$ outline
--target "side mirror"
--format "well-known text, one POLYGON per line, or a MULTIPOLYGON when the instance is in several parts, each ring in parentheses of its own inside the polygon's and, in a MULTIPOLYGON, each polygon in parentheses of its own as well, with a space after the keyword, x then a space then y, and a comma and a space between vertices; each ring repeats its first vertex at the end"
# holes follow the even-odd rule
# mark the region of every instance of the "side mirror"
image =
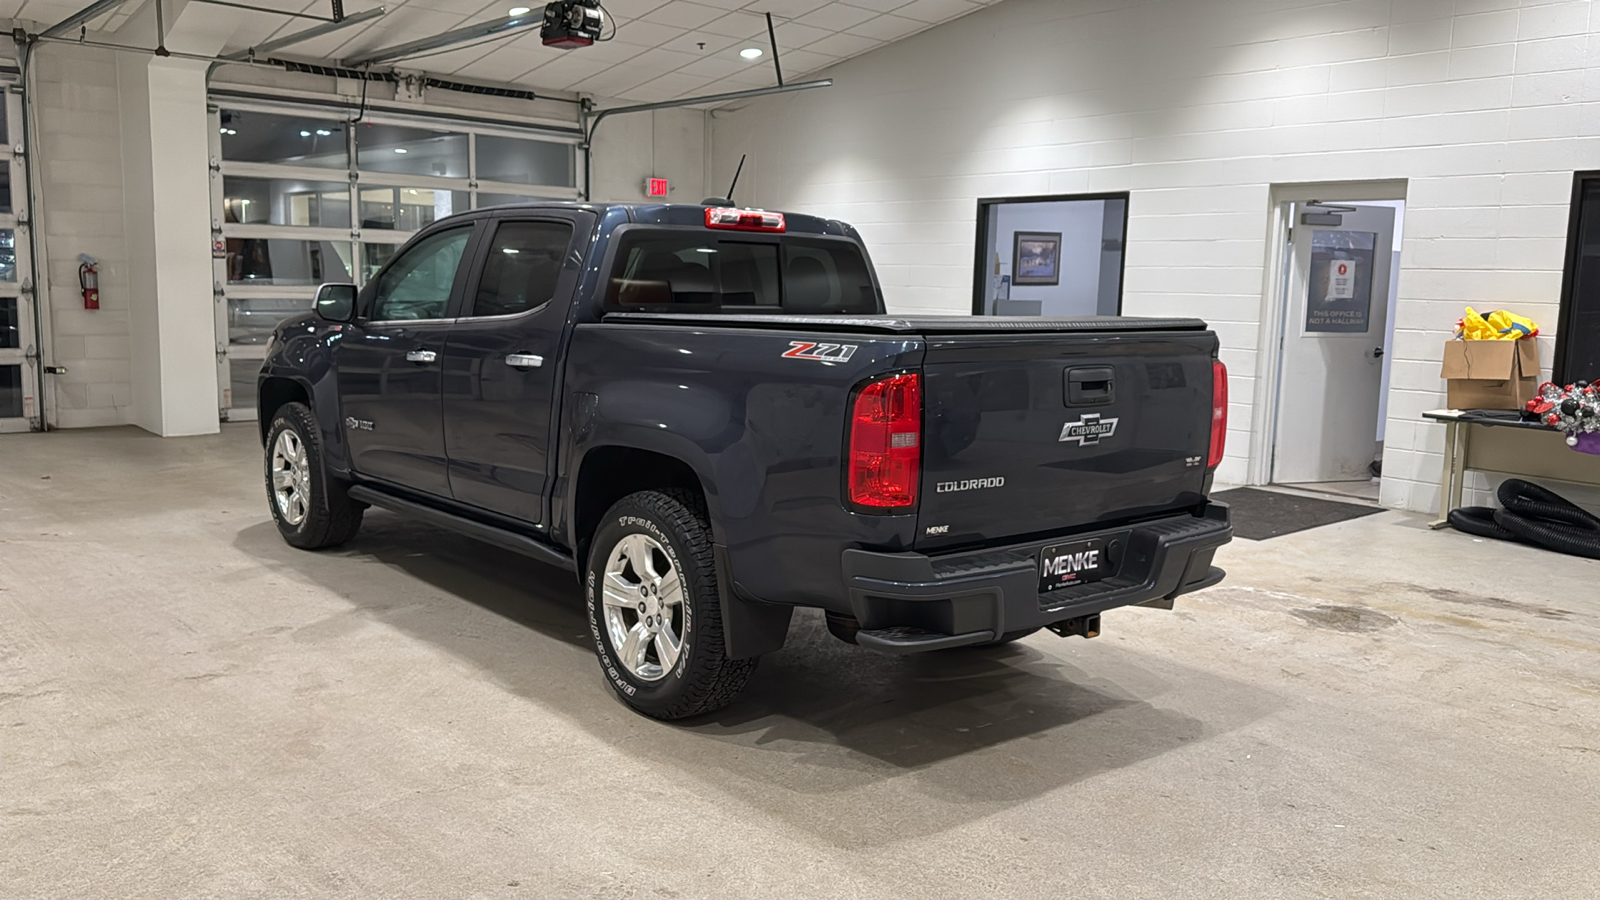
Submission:
POLYGON ((357 293, 357 288, 353 284, 335 283, 326 283, 319 286, 316 294, 315 309, 318 315, 327 320, 337 322, 349 322, 354 317, 357 293))

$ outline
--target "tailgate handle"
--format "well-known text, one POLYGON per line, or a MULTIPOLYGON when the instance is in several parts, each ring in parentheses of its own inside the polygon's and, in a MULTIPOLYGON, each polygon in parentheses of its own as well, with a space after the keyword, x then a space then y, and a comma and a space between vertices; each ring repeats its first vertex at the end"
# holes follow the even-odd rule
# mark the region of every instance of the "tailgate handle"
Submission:
POLYGON ((1067 369, 1065 375, 1065 398, 1067 406, 1088 406, 1110 404, 1114 398, 1114 372, 1113 367, 1082 367, 1067 369))

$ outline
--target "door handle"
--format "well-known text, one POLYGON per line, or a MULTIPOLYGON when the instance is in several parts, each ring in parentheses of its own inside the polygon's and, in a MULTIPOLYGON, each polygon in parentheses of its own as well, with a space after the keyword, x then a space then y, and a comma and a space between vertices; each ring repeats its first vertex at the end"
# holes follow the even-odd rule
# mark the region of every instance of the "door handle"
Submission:
POLYGON ((539 368, 544 362, 543 356, 526 353, 513 353, 506 356, 505 360, 506 364, 514 368, 523 369, 539 368))
POLYGON ((1384 348, 1380 346, 1373 349, 1371 353, 1372 357, 1376 359, 1381 358, 1384 354, 1384 348))
POLYGON ((418 364, 426 364, 434 362, 437 358, 438 354, 434 351, 425 349, 415 349, 406 353, 406 360, 418 364))

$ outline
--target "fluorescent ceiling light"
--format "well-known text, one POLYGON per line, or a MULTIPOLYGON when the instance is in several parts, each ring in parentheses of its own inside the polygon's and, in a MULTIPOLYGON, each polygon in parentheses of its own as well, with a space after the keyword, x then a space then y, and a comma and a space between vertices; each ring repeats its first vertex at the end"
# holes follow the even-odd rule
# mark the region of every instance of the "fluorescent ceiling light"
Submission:
POLYGON ((300 131, 300 136, 305 137, 311 137, 311 132, 306 130, 300 131))
POLYGON ((520 16, 525 15, 531 12, 531 7, 519 6, 508 9, 508 15, 513 16, 520 16))
POLYGON ((393 149, 396 154, 404 154, 408 153, 408 148, 403 148, 398 147, 393 149))
POLYGON ((753 60, 763 56, 763 50, 757 47, 750 47, 740 51, 740 56, 747 60, 753 60))

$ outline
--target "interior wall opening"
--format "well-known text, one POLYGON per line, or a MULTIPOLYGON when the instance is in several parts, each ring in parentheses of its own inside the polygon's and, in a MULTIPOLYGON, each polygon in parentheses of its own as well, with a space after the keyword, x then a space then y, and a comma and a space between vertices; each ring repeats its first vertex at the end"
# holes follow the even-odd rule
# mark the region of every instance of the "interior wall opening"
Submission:
POLYGON ((1066 317, 1120 314, 1125 240, 1129 194, 1125 193, 983 199, 978 201, 977 253, 973 297, 973 314, 981 315, 1066 317))
POLYGON ((1275 299, 1271 324, 1273 354, 1269 453, 1264 482, 1377 502, 1381 475, 1405 205, 1402 193, 1352 189, 1323 189, 1310 198, 1280 200, 1275 213, 1279 246, 1275 299))

